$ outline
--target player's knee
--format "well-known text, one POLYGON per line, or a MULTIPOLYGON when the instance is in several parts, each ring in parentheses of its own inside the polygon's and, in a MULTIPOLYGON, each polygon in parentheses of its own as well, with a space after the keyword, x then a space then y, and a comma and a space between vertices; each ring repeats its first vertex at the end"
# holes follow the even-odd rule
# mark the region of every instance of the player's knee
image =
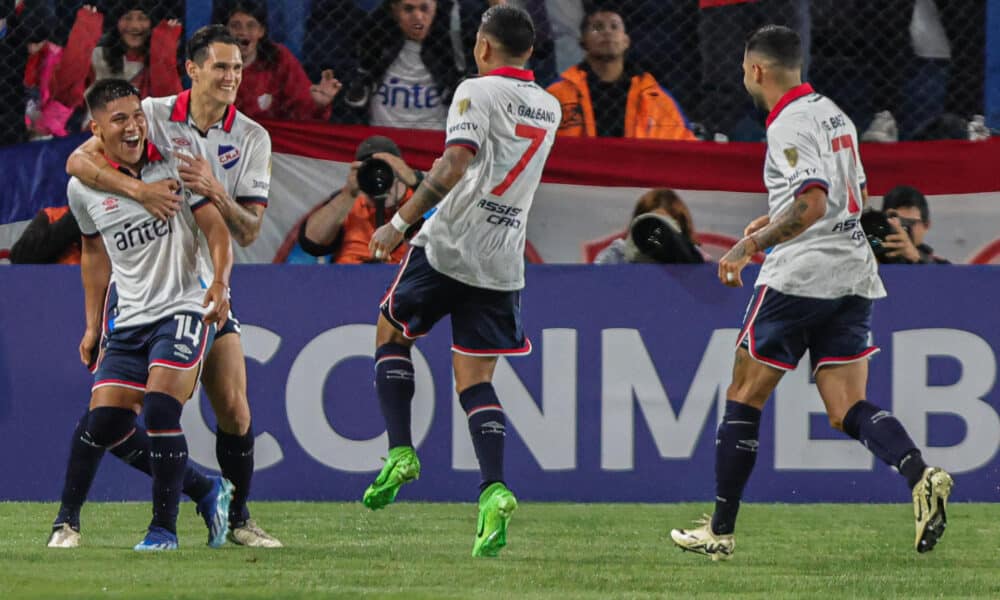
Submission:
POLYGON ((135 426, 136 415, 133 410, 115 407, 98 407, 90 411, 86 431, 94 445, 106 448, 116 445, 131 434, 135 426))
POLYGON ((227 390, 221 397, 212 400, 213 406, 219 427, 228 434, 243 435, 248 431, 251 423, 251 415, 246 394, 239 390, 227 390))

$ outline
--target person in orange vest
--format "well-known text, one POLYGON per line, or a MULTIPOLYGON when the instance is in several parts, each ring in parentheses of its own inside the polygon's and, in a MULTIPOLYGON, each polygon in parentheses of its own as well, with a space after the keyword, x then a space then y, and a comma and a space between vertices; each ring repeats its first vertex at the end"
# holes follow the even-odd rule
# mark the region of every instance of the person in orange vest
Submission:
POLYGON ((81 250, 81 232, 75 218, 67 206, 45 208, 40 210, 10 250, 10 261, 14 264, 80 264, 81 250))
POLYGON ((594 8, 585 15, 581 30, 581 45, 585 52, 584 61, 564 71, 561 78, 547 88, 561 103, 563 117, 557 135, 577 137, 618 137, 675 140, 695 140, 682 109, 667 90, 652 75, 625 59, 630 43, 621 14, 610 8, 594 8))
POLYGON ((359 264, 377 262, 400 263, 406 253, 409 244, 402 244, 384 259, 375 259, 369 248, 369 242, 377 226, 388 222, 399 208, 408 201, 422 178, 422 173, 411 168, 403 161, 399 147, 390 139, 383 136, 371 136, 359 144, 345 185, 305 219, 299 230, 298 240, 302 250, 313 256, 321 257, 330 256, 330 262, 341 264, 359 264), (358 170, 365 161, 373 158, 388 163, 394 173, 394 179, 383 199, 381 223, 377 214, 379 209, 375 199, 362 191, 358 181, 358 170))

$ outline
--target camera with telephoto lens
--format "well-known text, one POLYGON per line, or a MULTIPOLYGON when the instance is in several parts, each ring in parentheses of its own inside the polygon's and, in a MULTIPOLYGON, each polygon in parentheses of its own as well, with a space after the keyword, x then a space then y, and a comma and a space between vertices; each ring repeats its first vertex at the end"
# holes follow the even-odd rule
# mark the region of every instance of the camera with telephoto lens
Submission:
MULTIPOLYGON (((696 264, 704 262, 704 258, 695 246, 683 233, 680 226, 674 218, 666 215, 651 212, 637 216, 630 225, 629 236, 636 249, 647 259, 652 262, 668 264, 696 264)), ((632 260, 629 262, 648 262, 645 260, 632 260)))
POLYGON ((357 176, 358 186, 361 191, 373 199, 387 195, 395 180, 395 174, 389 163, 380 159, 369 157, 358 167, 357 176))
POLYGON ((860 223, 862 228, 878 262, 885 264, 909 264, 903 256, 888 256, 889 249, 885 245, 885 241, 888 236, 894 234, 895 230, 889 222, 889 218, 895 217, 900 219, 901 226, 911 241, 913 241, 912 226, 909 220, 898 217, 896 211, 891 209, 884 212, 875 210, 871 210, 861 214, 860 223))

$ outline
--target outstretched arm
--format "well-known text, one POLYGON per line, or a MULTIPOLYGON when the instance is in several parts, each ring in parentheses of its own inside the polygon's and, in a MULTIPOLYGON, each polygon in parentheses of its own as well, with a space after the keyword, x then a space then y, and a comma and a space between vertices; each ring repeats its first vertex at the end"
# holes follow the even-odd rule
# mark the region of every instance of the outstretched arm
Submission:
POLYGON ((128 197, 138 202, 155 217, 162 220, 168 219, 179 210, 181 198, 175 193, 181 188, 177 180, 169 179, 149 184, 119 171, 111 165, 105 157, 103 144, 97 137, 91 137, 74 151, 67 160, 66 171, 69 175, 76 177, 92 188, 128 197))
POLYGON ((456 145, 447 147, 441 158, 436 161, 430 172, 420 184, 410 200, 400 208, 390 223, 385 224, 374 233, 370 245, 374 257, 378 259, 389 257, 391 253, 402 241, 407 228, 415 222, 424 214, 439 203, 461 179, 475 155, 468 147, 456 145))

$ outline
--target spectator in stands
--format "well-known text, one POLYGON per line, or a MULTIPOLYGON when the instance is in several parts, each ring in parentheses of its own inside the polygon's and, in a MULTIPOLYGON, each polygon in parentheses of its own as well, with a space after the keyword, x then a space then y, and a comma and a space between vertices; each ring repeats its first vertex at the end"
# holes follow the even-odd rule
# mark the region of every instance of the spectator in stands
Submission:
MULTIPOLYGON (((323 70, 330 69, 338 76, 351 75, 358 68, 354 49, 357 45, 357 40, 361 33, 360 28, 368 14, 353 0, 312 0, 310 13, 305 26, 305 33, 303 41, 302 62, 310 78, 319 78, 323 70)), ((338 96, 337 101, 341 102, 346 93, 338 96)))
MULTIPOLYGON (((312 212, 299 228, 299 245, 308 254, 319 257, 331 255, 331 262, 341 264, 358 264, 376 262, 369 249, 369 242, 378 224, 387 223, 399 208, 407 202, 422 178, 422 173, 413 169, 406 164, 397 145, 389 138, 382 136, 373 136, 364 140, 356 150, 355 161, 351 165, 345 186, 332 195, 320 208, 312 212), (395 174, 395 180, 384 199, 384 214, 378 217, 378 203, 360 190, 357 174, 362 163, 371 158, 379 159, 389 163, 395 174)), ((404 258, 408 245, 403 244, 384 260, 397 264, 404 258)))
POLYGON ((636 203, 625 237, 615 240, 594 258, 595 264, 652 263, 705 263, 705 255, 698 249, 693 222, 689 209, 679 196, 672 189, 658 188, 645 192, 636 203), (652 218, 658 219, 643 226, 637 224, 652 218), (636 239, 637 235, 644 239, 636 239))
POLYGON ((449 31, 449 20, 453 5, 451 0, 386 0, 366 20, 358 49, 358 69, 349 82, 345 100, 348 105, 366 111, 364 121, 371 125, 423 129, 443 129, 452 94, 460 79, 459 57, 449 31))
POLYGON ((861 136, 862 141, 879 142, 895 142, 901 139, 927 140, 936 139, 986 139, 991 135, 984 122, 983 87, 986 10, 984 0, 883 0, 857 15, 855 19, 866 36, 866 74, 872 93, 872 109, 877 111, 861 136), (926 80, 935 81, 935 73, 947 78, 943 103, 927 113, 928 104, 933 104, 933 92, 916 104, 908 99, 913 94, 924 96, 926 80), (917 90, 904 89, 915 85, 917 90))
POLYGON ((16 3, 11 0, 0 0, 0 60, 0 137, 0 145, 15 144, 26 140, 25 115, 26 100, 22 81, 25 74, 25 66, 28 55, 28 45, 32 29, 32 13, 44 8, 43 3, 16 3))
POLYGON ((243 0, 224 6, 216 21, 227 26, 231 35, 239 42, 243 64, 243 79, 238 91, 235 106, 252 119, 283 118, 298 120, 326 120, 330 119, 332 102, 341 89, 341 83, 335 78, 332 70, 323 70, 318 84, 312 84, 301 64, 288 48, 269 39, 267 6, 263 1, 243 0))
POLYGON ((889 217, 890 224, 896 229, 896 233, 887 236, 884 243, 890 257, 901 257, 910 264, 950 264, 950 261, 935 255, 933 249, 924 242, 931 225, 928 203, 925 196, 917 189, 907 186, 896 186, 884 196, 882 209, 889 217))
POLYGON ((108 3, 111 27, 101 36, 105 16, 92 5, 85 5, 79 10, 60 62, 54 73, 50 91, 54 99, 69 108, 82 107, 84 90, 95 81, 113 77, 126 79, 138 88, 143 96, 169 96, 182 91, 177 59, 178 44, 181 33, 181 23, 174 18, 162 21, 152 29, 155 2, 151 0, 120 0, 108 3))
POLYGON ((58 207, 44 208, 39 211, 12 247, 10 253, 10 262, 16 264, 80 264, 81 248, 81 232, 76 220, 67 205, 58 207))
POLYGON ((74 111, 53 98, 49 88, 55 70, 61 60, 62 48, 49 40, 47 27, 40 23, 38 27, 32 29, 32 38, 28 42, 28 51, 29 55, 24 76, 24 85, 28 95, 25 117, 30 139, 43 139, 55 136, 60 137, 67 135, 67 122, 74 111))
POLYGON ((585 14, 581 29, 581 45, 585 52, 584 61, 566 70, 548 89, 561 103, 563 119, 558 132, 559 136, 648 138, 674 140, 695 140, 680 107, 668 92, 651 75, 626 59, 630 40, 621 14, 611 9, 600 7, 585 14))
POLYGON ((458 0, 461 37, 464 54, 465 71, 470 74, 476 74, 476 67, 473 55, 477 33, 483 14, 488 8, 500 4, 512 4, 526 10, 531 16, 535 26, 536 37, 531 58, 526 66, 535 73, 535 81, 544 86, 556 79, 555 48, 547 12, 544 0, 458 0))
POLYGON ((701 100, 694 118, 700 125, 705 139, 719 141, 734 139, 753 141, 763 140, 766 132, 758 126, 753 104, 742 85, 740 77, 733 77, 733 73, 741 73, 746 34, 767 23, 800 29, 800 0, 699 0, 698 40, 701 63, 701 100))

